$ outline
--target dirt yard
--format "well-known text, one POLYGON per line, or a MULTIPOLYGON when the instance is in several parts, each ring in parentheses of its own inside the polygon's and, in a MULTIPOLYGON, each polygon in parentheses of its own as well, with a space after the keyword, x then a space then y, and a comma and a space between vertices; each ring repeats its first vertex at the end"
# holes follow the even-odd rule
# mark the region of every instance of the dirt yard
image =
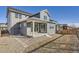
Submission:
POLYGON ((0 37, 0 53, 24 53, 32 50, 50 41, 55 39, 60 36, 62 35, 56 34, 55 34, 51 36, 45 36, 34 38, 29 38, 21 36, 10 36, 0 37), (50 37, 53 37, 51 40, 50 37))
POLYGON ((41 47, 38 49, 32 52, 35 53, 73 53, 77 52, 78 54, 79 50, 79 41, 76 35, 64 35, 64 36, 59 38, 54 41, 52 41, 52 42, 47 44, 42 47, 41 47))

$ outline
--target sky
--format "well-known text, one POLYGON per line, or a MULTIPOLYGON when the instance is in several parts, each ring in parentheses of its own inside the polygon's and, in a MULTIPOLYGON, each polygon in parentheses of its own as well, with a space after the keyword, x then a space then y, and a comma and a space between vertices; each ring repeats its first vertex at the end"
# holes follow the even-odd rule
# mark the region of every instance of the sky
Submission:
MULTIPOLYGON (((24 11, 34 14, 42 10, 47 9, 49 11, 49 15, 52 16, 50 17, 59 23, 62 24, 69 24, 73 23, 78 25, 79 21, 79 6, 11 6, 11 7, 24 11)), ((0 6, 0 23, 5 23, 7 20, 6 16, 7 10, 7 6, 0 6)))

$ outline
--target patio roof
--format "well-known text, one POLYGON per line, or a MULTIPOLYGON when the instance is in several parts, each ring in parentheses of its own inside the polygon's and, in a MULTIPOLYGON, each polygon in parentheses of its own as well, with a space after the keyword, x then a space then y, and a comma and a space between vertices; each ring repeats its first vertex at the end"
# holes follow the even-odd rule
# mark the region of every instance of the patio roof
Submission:
POLYGON ((27 22, 34 22, 45 23, 49 23, 56 24, 51 21, 46 20, 34 17, 30 17, 32 18, 29 18, 23 21, 22 21, 18 23, 27 22))

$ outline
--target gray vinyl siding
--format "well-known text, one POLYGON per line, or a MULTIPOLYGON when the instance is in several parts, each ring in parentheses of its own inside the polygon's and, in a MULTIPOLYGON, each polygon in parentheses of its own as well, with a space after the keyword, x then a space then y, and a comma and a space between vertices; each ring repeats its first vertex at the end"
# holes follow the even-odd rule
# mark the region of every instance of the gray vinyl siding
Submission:
POLYGON ((17 23, 26 20, 29 16, 25 17, 25 15, 21 15, 22 18, 20 19, 20 18, 17 18, 15 17, 15 13, 14 12, 9 12, 8 19, 7 19, 7 22, 8 22, 8 31, 9 31, 9 33, 13 33, 14 30, 13 30, 13 28, 16 28, 14 26, 17 25, 17 23), (12 27, 13 27, 13 28, 12 27), (11 28, 12 28, 12 29, 11 28))

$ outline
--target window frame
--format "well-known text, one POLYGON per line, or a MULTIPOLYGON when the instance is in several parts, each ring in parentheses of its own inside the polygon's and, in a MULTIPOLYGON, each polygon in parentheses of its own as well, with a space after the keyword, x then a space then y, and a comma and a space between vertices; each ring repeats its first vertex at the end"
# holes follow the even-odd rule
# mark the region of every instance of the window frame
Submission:
POLYGON ((19 14, 19 19, 22 19, 22 14, 19 14))
POLYGON ((15 18, 18 18, 18 13, 15 13, 15 18))
POLYGON ((44 14, 44 19, 47 20, 47 16, 45 15, 44 14))

